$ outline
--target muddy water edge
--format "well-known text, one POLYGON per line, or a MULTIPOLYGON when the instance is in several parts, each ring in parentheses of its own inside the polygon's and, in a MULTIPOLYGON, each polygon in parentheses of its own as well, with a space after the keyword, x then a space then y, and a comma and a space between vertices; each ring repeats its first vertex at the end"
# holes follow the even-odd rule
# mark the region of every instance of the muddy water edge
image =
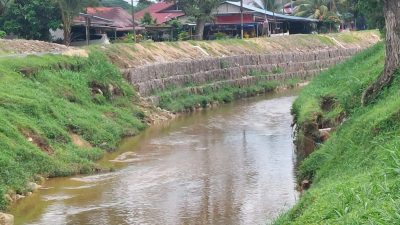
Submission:
POLYGON ((264 224, 273 220, 278 214, 292 206, 296 201, 298 194, 295 189, 294 161, 295 157, 292 135, 290 108, 297 94, 296 90, 275 94, 269 94, 241 100, 215 108, 189 114, 165 123, 151 127, 138 136, 124 140, 118 151, 107 155, 99 163, 104 165, 111 164, 118 170, 112 173, 52 179, 46 181, 43 189, 20 201, 11 209, 16 225, 29 224, 111 224, 264 224))

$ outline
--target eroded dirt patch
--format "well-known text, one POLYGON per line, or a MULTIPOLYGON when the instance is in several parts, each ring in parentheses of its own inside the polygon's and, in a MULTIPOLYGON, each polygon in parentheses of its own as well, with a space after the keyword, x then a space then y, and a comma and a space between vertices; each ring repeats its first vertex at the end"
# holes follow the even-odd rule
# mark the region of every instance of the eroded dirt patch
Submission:
POLYGON ((78 135, 74 133, 71 133, 69 134, 74 145, 75 145, 79 147, 88 148, 92 147, 92 146, 89 142, 85 140, 81 137, 78 135))
POLYGON ((52 155, 54 152, 47 140, 38 134, 28 129, 24 129, 26 128, 22 129, 21 128, 21 133, 25 136, 28 141, 34 144, 40 149, 44 152, 50 155, 52 155))

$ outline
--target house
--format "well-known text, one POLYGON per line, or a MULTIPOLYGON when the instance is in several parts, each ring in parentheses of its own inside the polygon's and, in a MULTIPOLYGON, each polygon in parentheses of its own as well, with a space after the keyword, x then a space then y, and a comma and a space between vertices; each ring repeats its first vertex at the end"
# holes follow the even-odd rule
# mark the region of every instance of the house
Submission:
MULTIPOLYGON (((245 33, 249 35, 250 37, 265 34, 265 30, 270 31, 267 33, 288 33, 292 34, 305 33, 311 33, 316 26, 318 20, 300 17, 285 15, 279 13, 275 13, 249 4, 243 4, 243 23, 245 33)), ((215 17, 214 24, 208 24, 205 29, 205 35, 211 35, 216 32, 223 32, 232 35, 237 35, 240 33, 241 25, 241 11, 240 2, 227 1, 222 3, 221 3, 219 7, 213 11, 214 19, 215 17)))
MULTIPOLYGON (((74 24, 72 29, 73 33, 78 34, 85 33, 86 26, 89 26, 89 34, 102 34, 106 33, 111 39, 123 36, 127 33, 129 33, 133 31, 132 15, 120 7, 90 7, 86 9, 86 13, 82 13, 78 16, 74 18, 74 24)), ((137 21, 135 21, 135 30, 140 31, 145 28, 141 27, 137 21)))
POLYGON ((160 2, 153 4, 146 8, 136 13, 135 14, 135 19, 139 21, 144 17, 145 13, 149 13, 153 19, 155 23, 155 25, 165 25, 170 21, 174 19, 178 19, 182 21, 186 20, 186 16, 184 12, 178 8, 177 4, 165 2, 160 2))

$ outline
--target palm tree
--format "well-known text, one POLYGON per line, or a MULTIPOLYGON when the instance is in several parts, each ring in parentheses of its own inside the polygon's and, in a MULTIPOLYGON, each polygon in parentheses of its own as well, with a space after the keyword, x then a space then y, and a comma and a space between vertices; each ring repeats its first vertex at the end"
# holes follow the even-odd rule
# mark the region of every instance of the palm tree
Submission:
MULTIPOLYGON (((296 0, 296 5, 294 8, 294 15, 297 16, 310 18, 315 19, 320 19, 327 15, 328 11, 329 13, 329 9, 328 7, 332 0, 298 0, 297 2, 296 0)), ((332 4, 331 7, 333 8, 332 4)))

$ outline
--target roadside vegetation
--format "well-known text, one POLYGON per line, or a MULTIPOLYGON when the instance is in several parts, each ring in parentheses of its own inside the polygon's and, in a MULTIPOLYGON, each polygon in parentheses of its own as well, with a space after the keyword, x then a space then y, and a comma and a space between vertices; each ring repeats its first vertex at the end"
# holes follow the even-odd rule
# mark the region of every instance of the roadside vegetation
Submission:
POLYGON ((400 122, 399 112, 400 100, 398 91, 400 86, 399 71, 392 85, 381 92, 374 102, 366 106, 362 106, 361 101, 363 92, 370 84, 376 80, 383 69, 385 57, 383 44, 378 44, 350 60, 335 67, 317 77, 303 90, 293 106, 293 112, 299 127, 305 127, 315 124, 328 124, 338 126, 327 142, 320 144, 314 152, 301 163, 298 172, 298 181, 307 180, 312 181, 311 188, 304 192, 300 200, 294 208, 277 219, 274 224, 397 224, 400 219, 400 200, 398 194, 400 186, 399 178, 400 170, 400 122), (326 107, 326 99, 330 99, 330 107, 326 107), (341 124, 335 123, 340 118, 341 124))
POLYGON ((24 58, 6 58, 0 59, 0 140, 0 209, 4 209, 8 203, 3 197, 7 194, 11 195, 28 193, 29 189, 27 184, 40 176, 51 177, 71 175, 79 173, 88 173, 101 171, 94 162, 102 156, 105 152, 114 150, 122 137, 132 135, 146 127, 142 121, 144 115, 134 103, 136 98, 134 90, 124 80, 116 67, 109 63, 101 53, 92 51, 89 58, 83 58, 49 55, 41 57, 31 56, 24 58), (75 139, 77 138, 86 145, 80 145, 75 139))

